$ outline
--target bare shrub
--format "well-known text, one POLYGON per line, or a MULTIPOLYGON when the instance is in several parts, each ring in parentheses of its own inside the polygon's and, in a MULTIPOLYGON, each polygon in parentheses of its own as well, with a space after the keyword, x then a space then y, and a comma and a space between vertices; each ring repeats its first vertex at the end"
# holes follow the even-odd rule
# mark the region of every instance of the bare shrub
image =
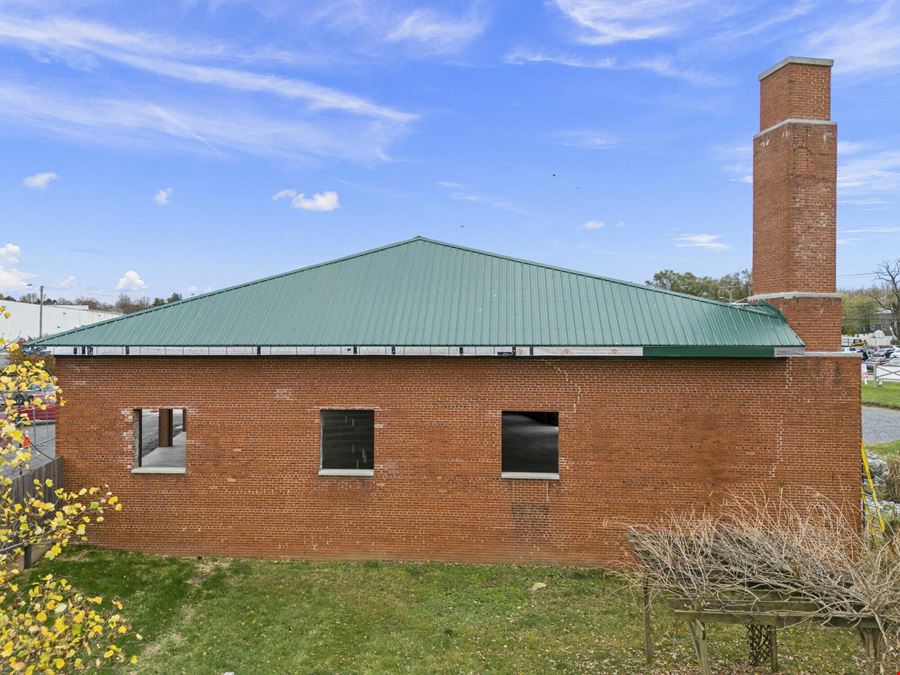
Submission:
MULTIPOLYGON (((631 528, 629 538, 641 566, 633 574, 635 581, 648 582, 654 591, 689 603, 696 609, 713 607, 726 611, 765 611, 775 604, 788 605, 801 620, 825 624, 836 619, 853 625, 872 620, 878 625, 877 645, 869 658, 881 661, 889 644, 897 644, 900 625, 900 558, 888 541, 870 541, 848 515, 829 502, 816 499, 805 506, 786 501, 731 499, 717 512, 669 516, 657 525, 631 528)), ((863 635, 869 651, 872 631, 863 635)))
POLYGON ((887 474, 884 479, 884 485, 882 497, 887 500, 895 502, 900 502, 900 456, 892 456, 887 459, 887 474))

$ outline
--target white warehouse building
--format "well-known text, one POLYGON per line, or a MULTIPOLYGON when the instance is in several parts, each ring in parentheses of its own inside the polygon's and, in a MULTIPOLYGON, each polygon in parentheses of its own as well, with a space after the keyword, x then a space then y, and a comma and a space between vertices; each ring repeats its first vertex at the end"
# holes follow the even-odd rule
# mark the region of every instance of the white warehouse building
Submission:
POLYGON ((0 305, 6 308, 10 315, 8 319, 0 318, 0 338, 7 342, 23 339, 28 340, 61 332, 115 317, 120 315, 112 312, 93 310, 84 305, 62 305, 25 303, 16 301, 0 300, 0 305))

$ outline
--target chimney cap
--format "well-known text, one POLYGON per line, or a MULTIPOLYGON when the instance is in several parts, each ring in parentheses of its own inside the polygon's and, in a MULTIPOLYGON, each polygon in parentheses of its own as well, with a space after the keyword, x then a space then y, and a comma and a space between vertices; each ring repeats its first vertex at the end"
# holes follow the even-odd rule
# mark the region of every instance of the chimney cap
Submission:
POLYGON ((763 72, 758 76, 758 80, 762 80, 785 66, 791 64, 798 64, 818 66, 828 67, 832 67, 834 62, 833 59, 816 58, 810 57, 789 56, 763 72))

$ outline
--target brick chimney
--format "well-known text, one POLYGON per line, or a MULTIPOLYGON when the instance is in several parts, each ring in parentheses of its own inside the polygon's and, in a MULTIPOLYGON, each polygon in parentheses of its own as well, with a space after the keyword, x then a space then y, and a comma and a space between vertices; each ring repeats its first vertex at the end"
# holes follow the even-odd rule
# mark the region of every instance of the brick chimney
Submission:
POLYGON ((836 292, 836 180, 837 128, 830 114, 830 87, 832 60, 812 58, 788 57, 760 75, 760 132, 754 136, 753 161, 753 301, 765 300, 780 309, 793 329, 805 343, 807 352, 840 351, 841 315, 840 296, 836 292))

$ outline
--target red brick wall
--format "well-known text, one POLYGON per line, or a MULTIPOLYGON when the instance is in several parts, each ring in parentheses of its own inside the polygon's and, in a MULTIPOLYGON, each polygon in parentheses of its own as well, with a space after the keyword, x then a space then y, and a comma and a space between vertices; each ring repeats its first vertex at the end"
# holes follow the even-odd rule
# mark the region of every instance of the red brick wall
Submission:
POLYGON ((773 298, 768 301, 782 312, 791 326, 804 340, 806 351, 817 351, 836 352, 841 350, 841 298, 816 298, 802 297, 793 299, 773 298))
POLYGON ((836 280, 836 127, 831 125, 788 124, 754 139, 754 174, 753 197, 754 220, 753 245, 753 289, 755 294, 795 291, 834 293, 836 280))
POLYGON ((218 554, 267 557, 417 559, 473 561, 547 561, 595 565, 615 563, 627 555, 623 537, 627 524, 650 521, 666 512, 716 503, 724 493, 757 494, 760 489, 808 495, 816 491, 855 508, 858 497, 860 418, 858 361, 845 358, 800 358, 785 360, 720 360, 311 357, 283 358, 95 358, 59 357, 56 364, 68 404, 60 412, 57 441, 69 487, 107 483, 126 505, 93 532, 95 544, 169 554, 218 554), (500 412, 504 410, 558 410, 560 418, 560 481, 505 480, 500 477, 500 412), (319 407, 376 408, 375 476, 369 478, 319 477, 319 407), (132 407, 186 407, 189 424, 186 475, 132 475, 132 407))
POLYGON ((760 131, 786 119, 808 119, 829 120, 831 104, 830 98, 831 66, 789 63, 761 80, 760 85, 761 100, 760 105, 760 131))

